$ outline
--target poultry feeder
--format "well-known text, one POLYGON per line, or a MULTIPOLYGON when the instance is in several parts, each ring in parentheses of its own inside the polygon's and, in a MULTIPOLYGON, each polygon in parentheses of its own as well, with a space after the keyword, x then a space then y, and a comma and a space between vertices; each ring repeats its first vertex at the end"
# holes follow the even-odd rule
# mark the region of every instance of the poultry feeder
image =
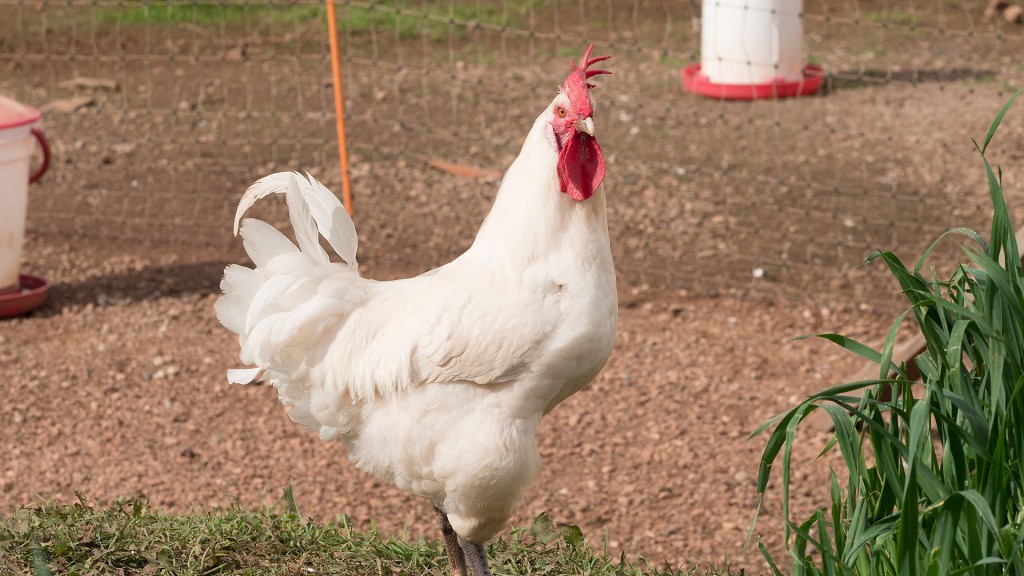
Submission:
POLYGON ((702 11, 701 61, 686 67, 682 70, 683 90, 711 98, 737 100, 792 97, 814 94, 821 85, 822 68, 812 65, 803 66, 802 53, 803 28, 802 23, 802 0, 703 0, 702 11))
POLYGON ((0 213, 0 318, 21 314, 41 306, 45 301, 49 286, 43 278, 20 273, 20 266, 28 199, 28 184, 42 177, 49 165, 50 151, 45 136, 39 127, 41 115, 38 110, 4 97, 0 95, 0 203, 4 208, 0 213), (30 160, 37 140, 43 150, 43 160, 38 168, 30 172, 30 160))

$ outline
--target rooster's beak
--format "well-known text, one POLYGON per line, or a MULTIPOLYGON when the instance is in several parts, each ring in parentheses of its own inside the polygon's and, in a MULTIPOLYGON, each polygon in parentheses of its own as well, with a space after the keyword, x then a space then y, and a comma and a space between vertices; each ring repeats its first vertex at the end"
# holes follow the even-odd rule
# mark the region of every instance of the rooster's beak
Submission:
POLYGON ((578 131, 583 132, 594 138, 595 133, 595 129, 594 122, 591 116, 581 120, 574 121, 573 125, 578 131))

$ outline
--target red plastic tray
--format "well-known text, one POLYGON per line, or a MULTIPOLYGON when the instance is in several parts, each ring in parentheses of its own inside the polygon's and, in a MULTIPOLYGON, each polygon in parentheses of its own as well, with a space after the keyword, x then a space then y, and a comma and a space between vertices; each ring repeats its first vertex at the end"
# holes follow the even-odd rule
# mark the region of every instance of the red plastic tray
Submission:
POLYGON ((0 294, 0 318, 12 317, 29 312, 43 305, 47 299, 49 284, 42 278, 25 274, 20 274, 19 279, 20 290, 0 294))
POLYGON ((692 64, 682 69, 683 90, 709 98, 731 100, 745 100, 786 98, 811 95, 817 92, 820 87, 824 74, 821 68, 815 65, 806 65, 803 70, 803 78, 798 81, 777 80, 762 84, 714 84, 702 73, 700 64, 692 64))

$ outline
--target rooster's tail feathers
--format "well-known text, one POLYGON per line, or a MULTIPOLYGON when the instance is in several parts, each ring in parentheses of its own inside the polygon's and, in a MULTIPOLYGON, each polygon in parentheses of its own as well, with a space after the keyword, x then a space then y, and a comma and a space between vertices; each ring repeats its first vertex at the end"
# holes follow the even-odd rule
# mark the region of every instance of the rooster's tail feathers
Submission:
POLYGON ((239 335, 242 362, 255 368, 229 370, 229 382, 243 384, 270 378, 277 385, 308 367, 309 355, 324 332, 342 322, 363 300, 363 284, 357 270, 356 257, 357 240, 353 223, 336 197, 313 177, 296 173, 278 173, 259 180, 248 189, 241 200, 235 218, 235 232, 241 234, 245 249, 254 264, 253 268, 235 264, 227 266, 220 286, 223 293, 215 305, 218 318, 224 326, 239 335), (291 221, 298 246, 271 225, 256 219, 240 217, 258 200, 273 193, 285 193, 291 221), (347 264, 333 263, 319 241, 320 234, 347 264))
POLYGON ((328 262, 328 256, 318 243, 318 235, 322 235, 337 254, 350 265, 357 266, 356 255, 358 241, 354 225, 340 201, 322 184, 308 173, 304 175, 294 172, 280 172, 263 178, 254 183, 244 194, 237 209, 234 221, 234 233, 238 235, 242 215, 259 199, 274 193, 285 193, 291 221, 299 247, 303 252, 321 262, 328 262))

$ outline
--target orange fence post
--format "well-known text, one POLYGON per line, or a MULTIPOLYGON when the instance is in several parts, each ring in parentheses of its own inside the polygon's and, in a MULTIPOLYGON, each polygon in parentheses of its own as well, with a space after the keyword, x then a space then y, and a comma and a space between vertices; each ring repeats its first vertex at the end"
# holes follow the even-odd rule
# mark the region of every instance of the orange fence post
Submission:
POLYGON ((334 0, 326 0, 330 40, 332 71, 332 79, 336 117, 336 126, 339 149, 339 155, 344 206, 349 215, 353 213, 347 151, 341 72, 340 51, 339 51, 334 0))

